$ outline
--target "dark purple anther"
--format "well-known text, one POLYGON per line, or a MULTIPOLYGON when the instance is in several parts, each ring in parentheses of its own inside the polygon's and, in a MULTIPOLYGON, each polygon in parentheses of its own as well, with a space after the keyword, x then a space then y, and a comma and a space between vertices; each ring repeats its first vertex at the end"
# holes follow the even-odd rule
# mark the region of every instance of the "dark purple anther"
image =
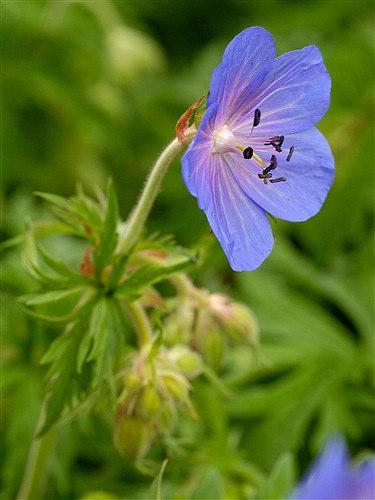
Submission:
POLYGON ((292 146, 289 151, 288 155, 286 159, 286 161, 290 161, 291 158, 293 154, 294 150, 294 146, 292 146))
POLYGON ((261 116, 261 112, 260 109, 256 108, 254 114, 253 127, 257 127, 259 125, 261 116))
POLYGON ((243 153, 243 157, 246 159, 251 159, 253 155, 253 149, 250 147, 248 147, 244 149, 243 153))
POLYGON ((270 179, 270 183, 275 183, 282 182, 286 181, 286 178, 284 177, 280 177, 275 179, 270 179))
POLYGON ((269 138, 267 142, 263 144, 266 145, 272 145, 274 143, 278 142, 280 140, 280 136, 274 136, 270 138, 269 138))
POLYGON ((266 173, 258 174, 259 179, 270 179, 272 176, 272 174, 268 172, 266 173))
POLYGON ((277 152, 282 152, 282 151, 281 147, 284 141, 284 136, 282 135, 280 136, 275 136, 270 138, 264 145, 268 146, 269 145, 273 146, 277 152))
POLYGON ((273 170, 277 167, 277 160, 275 155, 272 155, 270 161, 270 165, 263 170, 263 174, 266 174, 273 170))

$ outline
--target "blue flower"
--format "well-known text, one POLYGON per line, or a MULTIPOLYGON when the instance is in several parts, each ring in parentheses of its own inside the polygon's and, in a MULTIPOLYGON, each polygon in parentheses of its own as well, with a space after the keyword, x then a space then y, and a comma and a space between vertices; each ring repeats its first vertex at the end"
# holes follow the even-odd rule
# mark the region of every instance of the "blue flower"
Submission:
POLYGON ((327 111, 330 99, 330 79, 318 47, 310 46, 276 57, 273 37, 263 28, 253 27, 245 30, 235 37, 226 48, 221 64, 213 72, 206 110, 196 135, 182 159, 184 180, 191 194, 197 197, 199 206, 204 212, 234 271, 252 270, 258 267, 271 252, 273 245, 273 236, 267 214, 290 221, 303 221, 315 215, 320 209, 332 184, 334 176, 334 162, 329 145, 323 136, 314 126, 327 111))
POLYGON ((325 449, 321 455, 301 483, 293 493, 291 497, 292 500, 375 500, 375 459, 366 460, 362 464, 355 468, 350 468, 350 458, 344 441, 340 438, 334 438, 327 444, 325 449))

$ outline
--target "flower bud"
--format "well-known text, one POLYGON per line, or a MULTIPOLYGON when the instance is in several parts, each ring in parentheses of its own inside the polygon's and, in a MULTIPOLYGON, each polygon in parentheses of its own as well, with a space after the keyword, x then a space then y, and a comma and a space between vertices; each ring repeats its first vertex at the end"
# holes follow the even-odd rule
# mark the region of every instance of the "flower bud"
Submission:
POLYGON ((195 101, 185 112, 178 121, 176 125, 176 134, 179 142, 183 143, 188 142, 193 138, 197 131, 200 122, 204 113, 206 107, 207 95, 204 95, 195 101))
POLYGON ((158 419, 160 429, 164 432, 168 432, 174 425, 177 417, 177 413, 176 408, 174 405, 167 403, 164 402, 162 408, 161 412, 159 416, 159 421, 158 419))
POLYGON ((202 351, 204 360, 207 365, 216 371, 219 369, 222 364, 226 349, 227 344, 225 338, 219 331, 215 330, 211 330, 206 333, 203 338, 202 347, 202 351))
POLYGON ((195 314, 194 305, 190 298, 185 297, 181 297, 176 310, 165 319, 165 339, 168 344, 171 345, 184 342, 189 342, 193 326, 195 314))
POLYGON ((212 294, 208 299, 211 310, 217 319, 228 332, 230 334, 237 338, 244 337, 254 343, 258 340, 258 325, 255 316, 248 307, 243 304, 232 301, 230 298, 222 294, 212 294))
POLYGON ((130 371, 132 372, 129 372, 126 378, 126 385, 127 389, 135 389, 139 387, 141 383, 139 376, 134 371, 130 371))
POLYGON ((170 372, 162 375, 162 380, 165 387, 171 398, 176 400, 180 402, 186 402, 188 398, 188 392, 190 385, 186 379, 182 376, 176 373, 170 372))
POLYGON ((155 416, 159 413, 162 404, 161 399, 158 393, 154 387, 149 386, 144 389, 141 400, 141 404, 144 415, 148 418, 155 416))
MULTIPOLYGON (((129 459, 136 461, 142 458, 148 451, 154 437, 154 432, 151 423, 143 420, 143 419, 137 416, 130 416, 122 414, 117 417, 114 428, 114 444, 121 455, 129 459)), ((123 413, 120 409, 119 413, 123 413)))
POLYGON ((183 375, 190 379, 194 378, 200 375, 203 369, 203 365, 202 360, 199 354, 193 351, 187 347, 182 345, 177 345, 169 351, 168 355, 170 359, 181 371, 183 375))

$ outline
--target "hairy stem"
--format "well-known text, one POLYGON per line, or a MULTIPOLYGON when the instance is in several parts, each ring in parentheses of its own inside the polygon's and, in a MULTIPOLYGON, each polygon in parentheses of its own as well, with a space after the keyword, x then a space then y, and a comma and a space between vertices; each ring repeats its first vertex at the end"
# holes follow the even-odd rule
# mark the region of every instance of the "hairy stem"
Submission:
POLYGON ((203 307, 207 307, 208 303, 208 294, 207 290, 195 287, 191 281, 186 274, 180 273, 174 275, 170 278, 170 282, 173 284, 177 291, 184 295, 188 296, 193 299, 199 304, 203 307))
POLYGON ((160 189, 161 183, 171 163, 178 154, 182 152, 186 145, 179 142, 178 139, 174 139, 164 150, 152 168, 144 186, 143 190, 137 203, 129 217, 126 223, 125 230, 119 248, 121 252, 127 253, 137 241, 141 234, 150 211, 157 195, 160 189))
POLYGON ((131 303, 127 304, 127 306, 135 331, 136 331, 139 345, 140 348, 151 341, 153 334, 151 325, 144 309, 139 302, 136 301, 131 303))
POLYGON ((45 416, 45 405, 43 404, 36 426, 32 443, 29 452, 24 473, 18 494, 17 495, 17 500, 37 500, 43 498, 43 492, 48 474, 47 473, 48 466, 55 439, 56 432, 54 428, 50 430, 39 438, 37 435, 43 424, 45 416))

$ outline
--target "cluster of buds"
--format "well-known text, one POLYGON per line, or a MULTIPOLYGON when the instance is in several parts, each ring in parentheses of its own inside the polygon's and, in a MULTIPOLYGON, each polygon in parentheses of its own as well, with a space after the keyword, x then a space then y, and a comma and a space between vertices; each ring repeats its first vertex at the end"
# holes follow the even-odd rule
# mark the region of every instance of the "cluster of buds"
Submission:
MULTIPOLYGON (((114 428, 114 442, 120 453, 137 464, 144 458, 153 443, 162 441, 173 433, 179 410, 187 410, 193 419, 197 417, 190 399, 191 381, 202 373, 208 374, 219 369, 222 363, 229 339, 255 344, 258 336, 257 324, 253 314, 245 305, 235 302, 225 295, 208 291, 194 286, 185 274, 178 272, 166 277, 176 290, 175 296, 166 298, 151 284, 143 289, 138 301, 139 306, 144 310, 148 310, 150 318, 155 317, 163 322, 163 336, 153 336, 152 340, 140 343, 140 348, 128 360, 127 367, 121 374, 121 385, 123 389, 119 399, 114 428)), ((180 266, 179 261, 167 249, 149 248, 138 248, 127 268, 128 272, 136 272, 140 265, 149 264, 149 269, 163 269, 167 266, 180 266)))
POLYGON ((186 276, 181 274, 175 277, 172 281, 179 294, 173 299, 171 312, 165 320, 166 332, 166 341, 173 345, 176 341, 188 343, 194 351, 199 352, 203 357, 205 363, 215 370, 219 369, 222 363, 226 349, 229 340, 240 341, 256 345, 258 338, 258 325, 255 317, 251 310, 246 306, 233 300, 224 294, 216 293, 211 294, 208 290, 196 288, 186 276))
POLYGON ((191 386, 189 380, 198 376, 202 370, 202 362, 199 355, 183 345, 177 345, 170 349, 160 346, 157 341, 148 343, 132 360, 130 368, 122 374, 124 390, 120 398, 114 428, 114 440, 116 447, 122 455, 136 462, 143 458, 153 443, 170 434, 175 424, 178 408, 183 405, 190 413, 192 417, 196 419, 196 414, 189 397, 191 386))

